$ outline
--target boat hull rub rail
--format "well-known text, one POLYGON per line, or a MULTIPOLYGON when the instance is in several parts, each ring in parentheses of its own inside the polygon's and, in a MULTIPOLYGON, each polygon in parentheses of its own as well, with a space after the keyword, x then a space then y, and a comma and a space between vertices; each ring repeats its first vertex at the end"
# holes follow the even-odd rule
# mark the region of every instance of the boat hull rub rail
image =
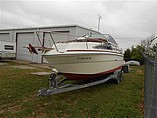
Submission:
POLYGON ((106 78, 92 82, 87 83, 83 84, 64 84, 63 82, 67 80, 67 78, 64 78, 58 82, 58 78, 59 80, 62 76, 63 77, 60 73, 59 75, 57 74, 52 73, 50 76, 49 81, 49 89, 47 89, 45 88, 38 91, 38 96, 46 96, 54 94, 66 92, 80 89, 93 86, 101 84, 106 82, 111 79, 115 79, 117 84, 119 84, 122 80, 122 71, 120 69, 116 71, 113 73, 114 74, 106 78), (65 85, 62 85, 63 84, 65 85))

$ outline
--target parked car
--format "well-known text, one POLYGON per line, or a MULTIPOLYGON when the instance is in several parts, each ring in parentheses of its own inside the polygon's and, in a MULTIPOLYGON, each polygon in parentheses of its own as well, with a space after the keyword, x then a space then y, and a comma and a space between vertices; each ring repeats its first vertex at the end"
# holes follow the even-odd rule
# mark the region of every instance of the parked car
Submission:
POLYGON ((140 62, 132 60, 133 61, 129 61, 125 62, 125 65, 130 65, 130 66, 134 65, 135 66, 139 66, 140 64, 140 62))

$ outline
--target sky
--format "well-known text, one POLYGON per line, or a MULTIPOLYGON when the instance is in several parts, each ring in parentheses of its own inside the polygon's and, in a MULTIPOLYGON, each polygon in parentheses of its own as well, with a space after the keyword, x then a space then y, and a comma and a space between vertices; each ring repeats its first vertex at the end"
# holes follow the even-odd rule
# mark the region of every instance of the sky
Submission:
POLYGON ((100 27, 99 31, 103 34, 109 34, 116 40, 119 45, 119 47, 125 50, 133 45, 137 45, 143 40, 153 35, 157 35, 157 0, 150 1, 152 0, 132 1, 121 1, 117 0, 113 1, 95 0, 0 0, 0 29, 22 28, 31 27, 57 26, 66 25, 73 25, 75 24, 98 31, 98 19, 99 15, 101 16, 100 23, 100 27))

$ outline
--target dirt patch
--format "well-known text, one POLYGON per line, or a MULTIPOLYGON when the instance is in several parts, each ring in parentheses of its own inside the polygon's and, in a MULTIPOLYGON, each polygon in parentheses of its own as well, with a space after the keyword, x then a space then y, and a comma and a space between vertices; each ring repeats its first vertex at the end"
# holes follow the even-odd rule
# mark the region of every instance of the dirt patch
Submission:
POLYGON ((17 112, 21 109, 21 105, 15 105, 17 106, 9 107, 8 110, 9 111, 13 113, 16 113, 17 112))
POLYGON ((35 94, 33 95, 31 95, 24 98, 23 101, 24 102, 32 101, 32 102, 36 100, 35 98, 38 96, 35 94))
POLYGON ((15 105, 17 106, 10 107, 7 109, 0 110, 0 114, 2 114, 6 112, 6 111, 10 111, 11 113, 15 113, 19 111, 21 109, 21 105, 15 105))
POLYGON ((136 73, 141 74, 143 74, 143 71, 141 70, 137 70, 136 73))
POLYGON ((140 103, 139 107, 143 115, 144 113, 144 101, 140 103))

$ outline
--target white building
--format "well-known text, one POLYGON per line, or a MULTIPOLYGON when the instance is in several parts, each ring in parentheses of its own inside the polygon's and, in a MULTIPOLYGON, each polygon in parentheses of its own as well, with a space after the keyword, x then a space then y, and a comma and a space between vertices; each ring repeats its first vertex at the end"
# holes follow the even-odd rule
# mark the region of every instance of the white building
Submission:
POLYGON ((16 59, 25 60, 34 62, 41 63, 45 62, 41 55, 42 52, 40 51, 38 55, 34 54, 30 54, 28 50, 26 48, 22 48, 30 44, 37 46, 41 46, 41 45, 36 35, 36 31, 42 31, 44 32, 40 32, 40 36, 45 37, 43 38, 45 39, 41 38, 41 42, 43 46, 45 46, 49 43, 50 35, 45 31, 56 31, 57 33, 52 34, 55 41, 56 42, 60 41, 71 40, 75 39, 80 36, 82 36, 88 33, 98 33, 98 34, 100 33, 91 29, 86 28, 76 25, 70 25, 68 26, 62 26, 44 27, 29 28, 11 29, 1 29, 0 32, 0 41, 3 41, 16 42, 16 59))

